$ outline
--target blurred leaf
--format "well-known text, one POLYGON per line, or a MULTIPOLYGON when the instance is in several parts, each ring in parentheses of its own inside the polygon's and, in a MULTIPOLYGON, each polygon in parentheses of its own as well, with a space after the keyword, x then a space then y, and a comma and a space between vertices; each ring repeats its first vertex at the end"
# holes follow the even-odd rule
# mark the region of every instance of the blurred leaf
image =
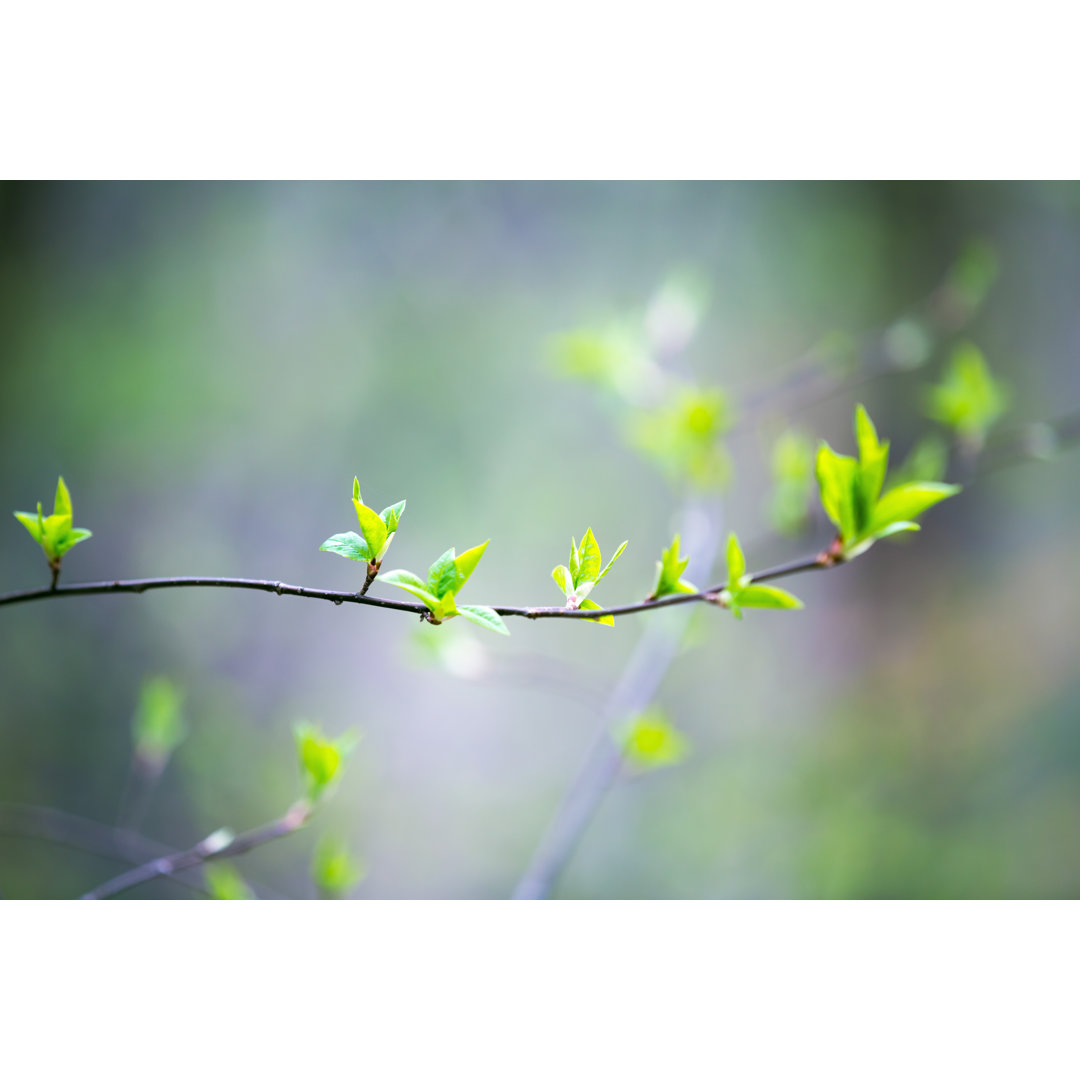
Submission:
POLYGON ((253 892, 239 873, 230 863, 222 861, 214 861, 204 864, 204 875, 207 888, 214 900, 251 900, 256 898, 253 892))
POLYGON ((183 694, 172 681, 165 677, 158 676, 147 679, 143 682, 137 707, 133 718, 132 727, 135 754, 138 759, 160 770, 179 746, 186 740, 189 733, 182 714, 183 694))
POLYGON ((790 429, 780 436, 774 446, 772 456, 772 469, 774 485, 770 503, 770 516, 774 528, 783 535, 797 535, 808 521, 810 502, 813 491, 814 465, 814 452, 812 442, 799 432, 790 429))
POLYGON ((689 485, 702 491, 724 487, 730 476, 730 460, 721 440, 731 423, 726 396, 720 390, 684 386, 670 393, 662 405, 650 410, 641 410, 630 422, 630 438, 636 448, 660 467, 670 482, 678 486, 689 485))
POLYGON ((993 245, 982 239, 975 239, 966 246, 949 271, 945 285, 948 301, 955 310, 958 321, 966 321, 980 308, 999 274, 999 260, 993 245))
POLYGON ((663 356, 669 356, 682 352, 694 339, 707 306, 709 291, 708 281, 700 273, 684 270, 668 277, 649 302, 645 316, 646 333, 653 353, 663 356))
POLYGON ((967 342, 955 346, 941 382, 927 391, 926 398, 927 415, 951 428, 961 437, 977 448, 981 447, 988 429, 1007 411, 1010 394, 1005 384, 993 379, 982 353, 973 343, 967 342))
POLYGON ((670 723, 664 713, 658 708, 651 708, 628 722, 618 734, 618 739, 629 762, 641 769, 653 769, 677 764, 689 754, 689 744, 685 737, 670 723))
POLYGON ((902 464, 890 474, 888 488, 893 488, 906 483, 926 481, 940 482, 944 478, 948 461, 948 449, 944 440, 936 434, 929 434, 921 439, 912 449, 902 464))
POLYGON ((552 355, 555 369, 565 376, 593 384, 633 399, 649 380, 652 363, 642 340, 618 324, 603 330, 582 329, 557 338, 553 344, 552 355))
POLYGON ((330 835, 323 835, 316 846, 311 867, 311 876, 321 899, 341 899, 353 889, 364 877, 363 863, 353 857, 344 841, 330 835))
POLYGON ((335 553, 352 560, 361 561, 366 563, 372 561, 372 553, 366 541, 355 532, 350 531, 333 535, 321 544, 319 550, 335 553))
POLYGON ((573 580, 569 569, 563 565, 558 565, 552 572, 552 576, 557 586, 561 589, 565 596, 569 596, 573 591, 573 580))
POLYGON ((347 733, 336 740, 328 739, 315 724, 301 723, 295 726, 294 732, 301 771, 305 781, 307 796, 314 803, 327 793, 339 778, 345 760, 355 744, 355 735, 347 733))

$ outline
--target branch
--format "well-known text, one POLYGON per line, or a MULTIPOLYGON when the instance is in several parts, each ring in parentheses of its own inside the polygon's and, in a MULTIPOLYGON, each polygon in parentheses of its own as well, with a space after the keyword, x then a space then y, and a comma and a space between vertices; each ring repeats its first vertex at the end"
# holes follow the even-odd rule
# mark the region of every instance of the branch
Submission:
POLYGON ((197 867, 210 860, 238 856, 280 837, 291 834, 304 826, 312 815, 313 807, 306 799, 296 803, 280 818, 266 825, 232 838, 224 830, 218 830, 188 850, 153 860, 115 877, 83 895, 82 899, 93 900, 109 898, 161 876, 171 876, 181 871, 197 867))
MULTIPOLYGON (((430 613, 424 604, 381 599, 358 593, 318 589, 289 585, 279 581, 218 577, 164 577, 95 582, 16 592, 0 595, 0 606, 59 597, 117 593, 141 593, 156 589, 208 587, 246 589, 329 601, 337 605, 349 603, 401 611, 425 617, 430 613)), ((728 586, 725 581, 700 592, 675 594, 597 611, 553 606, 527 607, 493 605, 493 609, 502 616, 521 617, 533 620, 551 618, 576 619, 596 619, 598 615, 619 616, 694 602, 716 602, 717 595, 728 586)), ((825 567, 829 564, 824 553, 816 556, 783 564, 752 574, 752 580, 761 582, 825 567)))

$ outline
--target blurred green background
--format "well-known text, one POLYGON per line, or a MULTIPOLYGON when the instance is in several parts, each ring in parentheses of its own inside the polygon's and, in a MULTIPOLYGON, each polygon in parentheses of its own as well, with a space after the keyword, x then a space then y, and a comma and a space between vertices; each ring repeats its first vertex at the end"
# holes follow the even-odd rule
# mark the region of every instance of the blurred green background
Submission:
MULTIPOLYGON (((317 549, 327 535, 357 527, 349 498, 354 473, 375 508, 409 499, 388 564, 422 572, 445 548, 492 542, 463 599, 473 603, 558 604, 550 572, 589 524, 606 554, 628 537, 629 551, 596 593, 605 605, 642 598, 678 521, 679 493, 623 436, 625 406, 552 364, 553 339, 581 327, 641 326, 658 287, 688 271, 708 298, 692 341, 670 365, 724 392, 740 423, 725 442, 735 471, 723 497, 724 526, 741 535, 754 565, 818 551, 830 538, 821 520, 796 540, 770 533, 772 441, 789 423, 850 453, 852 403, 864 400, 899 460, 933 426, 922 400, 957 340, 973 340, 1013 393, 1000 433, 1080 407, 1080 186, 1047 184, 295 183, 241 184, 7 184, 0 187, 0 506, 28 511, 66 477, 80 524, 95 534, 66 557, 63 581, 198 573, 266 578, 325 588, 359 588, 363 568, 317 549), (963 321, 932 336, 925 365, 864 380, 798 383, 760 410, 746 405, 839 334, 872 342, 935 292, 973 240, 992 253, 998 276, 963 321)), ((656 700, 693 748, 683 763, 633 777, 612 791, 568 868, 557 895, 572 897, 1053 897, 1080 893, 1080 715, 1077 458, 1064 449, 1053 459, 990 472, 926 517, 922 534, 878 546, 852 565, 789 583, 808 606, 801 613, 701 611, 656 700)), ((418 626, 413 616, 238 591, 186 590, 0 607, 0 803, 51 806, 107 824, 116 822, 131 767, 131 721, 144 679, 164 675, 182 689, 187 734, 145 807, 140 832, 182 848, 222 825, 245 830, 281 813, 300 790, 290 727, 302 718, 362 735, 339 791, 309 828, 243 858, 236 868, 279 894, 313 896, 308 867, 320 835, 342 836, 367 870, 356 897, 496 897, 508 895, 596 732, 596 712, 651 615, 626 618, 612 630, 566 622, 512 623, 509 640, 464 625, 418 626)), ((0 836, 0 889, 6 897, 74 896, 123 868, 123 862, 10 833, 0 836)), ((0 592, 48 584, 45 560, 11 517, 0 531, 0 592)), ((192 896, 175 882, 157 882, 131 896, 192 896)), ((724 578, 691 565, 697 583, 724 578)))

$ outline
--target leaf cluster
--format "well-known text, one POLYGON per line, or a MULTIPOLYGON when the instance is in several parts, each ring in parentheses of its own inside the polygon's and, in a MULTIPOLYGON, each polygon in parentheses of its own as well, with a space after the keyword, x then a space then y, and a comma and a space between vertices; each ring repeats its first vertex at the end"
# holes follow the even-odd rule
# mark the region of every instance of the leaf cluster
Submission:
MULTIPOLYGON (((625 551, 628 541, 623 541, 605 565, 597 542, 592 530, 588 527, 579 546, 572 536, 569 565, 558 565, 552 572, 552 578, 565 595, 567 608, 602 611, 602 607, 590 598, 590 593, 625 551)), ((611 616, 602 616, 592 621, 612 626, 615 619, 611 616)))
POLYGON ((429 568, 427 581, 406 570, 392 570, 380 576, 382 581, 402 588, 423 602, 430 612, 429 621, 436 624, 458 615, 475 624, 495 632, 508 635, 509 631, 501 617, 490 607, 475 605, 458 605, 456 596, 474 571, 490 541, 486 541, 458 555, 452 547, 445 552, 429 568))
POLYGON ((72 527, 73 514, 71 498, 64 480, 59 477, 54 502, 54 513, 43 517, 41 502, 37 503, 36 513, 15 511, 14 515, 25 527, 33 538, 41 547, 51 567, 57 570, 63 557, 73 546, 92 536, 90 530, 72 527))
POLYGON ((910 482, 893 487, 882 495, 887 469, 889 444, 878 441, 876 429, 861 403, 855 410, 855 432, 859 455, 858 459, 836 453, 825 441, 820 444, 817 456, 816 471, 823 508, 839 532, 835 559, 849 560, 866 551, 875 541, 902 531, 918 531, 919 525, 913 520, 938 502, 959 492, 960 486, 933 482, 910 482))
POLYGON ((361 533, 351 532, 340 533, 330 537, 320 546, 320 550, 332 552, 352 560, 365 562, 377 569, 390 546, 406 506, 406 500, 402 500, 376 513, 364 503, 361 496, 358 478, 354 477, 352 501, 356 512, 361 533))
POLYGON ((689 558, 680 557, 680 536, 676 534, 670 547, 663 550, 661 558, 657 563, 657 576, 648 600, 655 600, 667 595, 679 593, 692 593, 698 591, 696 586, 682 577, 689 563, 689 558))
POLYGON ((742 608, 756 608, 797 610, 804 606, 801 600, 785 590, 773 586, 754 584, 752 575, 747 573, 745 557, 736 535, 733 531, 729 536, 726 551, 728 578, 727 586, 720 591, 717 601, 721 606, 730 609, 737 619, 742 619, 742 608))

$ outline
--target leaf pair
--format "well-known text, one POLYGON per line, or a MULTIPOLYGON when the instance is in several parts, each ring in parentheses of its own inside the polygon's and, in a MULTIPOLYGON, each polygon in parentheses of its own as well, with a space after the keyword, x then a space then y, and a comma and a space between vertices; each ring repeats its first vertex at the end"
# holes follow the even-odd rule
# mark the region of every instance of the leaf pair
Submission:
POLYGON ((475 624, 495 632, 508 635, 509 631, 500 616, 489 606, 457 605, 455 597, 474 571, 490 541, 485 542, 456 556, 454 547, 448 550, 430 566, 427 581, 406 570, 392 570, 382 575, 381 580, 406 590, 424 603, 430 611, 430 621, 437 624, 449 618, 460 615, 475 624))
POLYGON ((698 592, 697 587, 681 576, 685 571, 689 563, 689 558, 682 558, 680 554, 680 536, 676 534, 670 548, 663 550, 661 559, 657 563, 657 577, 652 591, 647 599, 653 600, 670 594, 698 592))
POLYGON ((406 506, 406 499, 394 504, 377 513, 363 503, 358 478, 354 478, 352 501, 357 515, 361 534, 353 532, 340 533, 330 537, 320 546, 320 550, 328 551, 356 561, 363 561, 378 568, 390 545, 406 506))
POLYGON ((913 520, 938 502, 959 492, 960 486, 934 482, 913 482, 895 486, 882 495, 888 461, 889 443, 880 443, 874 425, 863 406, 858 404, 855 413, 855 432, 859 455, 859 459, 835 453, 824 441, 819 447, 816 464, 816 471, 822 504, 826 513, 838 529, 839 551, 835 553, 837 558, 849 560, 866 551, 875 541, 901 531, 916 531, 920 528, 913 520))
POLYGON ((737 619, 742 619, 742 608, 791 609, 800 609, 804 606, 801 600, 785 590, 771 586, 754 584, 752 575, 747 573, 745 557, 735 533, 730 533, 726 553, 728 573, 728 583, 716 599, 720 605, 731 610, 737 619))
POLYGON ((54 502, 54 513, 43 517, 41 502, 37 504, 36 514, 25 512, 14 512, 14 516, 22 523, 33 538, 41 547, 52 568, 58 571, 63 557, 74 545, 90 537, 92 533, 86 529, 72 527, 72 503, 64 479, 59 477, 54 502))
MULTIPOLYGON (((626 549, 628 541, 622 543, 606 564, 602 566, 602 556, 594 534, 590 527, 584 535, 580 547, 572 536, 569 565, 559 565, 552 572, 553 579, 565 595, 568 608, 599 611, 603 608, 588 597, 594 587, 609 571, 626 549)), ((591 621, 614 626, 614 617, 603 616, 591 621)))

